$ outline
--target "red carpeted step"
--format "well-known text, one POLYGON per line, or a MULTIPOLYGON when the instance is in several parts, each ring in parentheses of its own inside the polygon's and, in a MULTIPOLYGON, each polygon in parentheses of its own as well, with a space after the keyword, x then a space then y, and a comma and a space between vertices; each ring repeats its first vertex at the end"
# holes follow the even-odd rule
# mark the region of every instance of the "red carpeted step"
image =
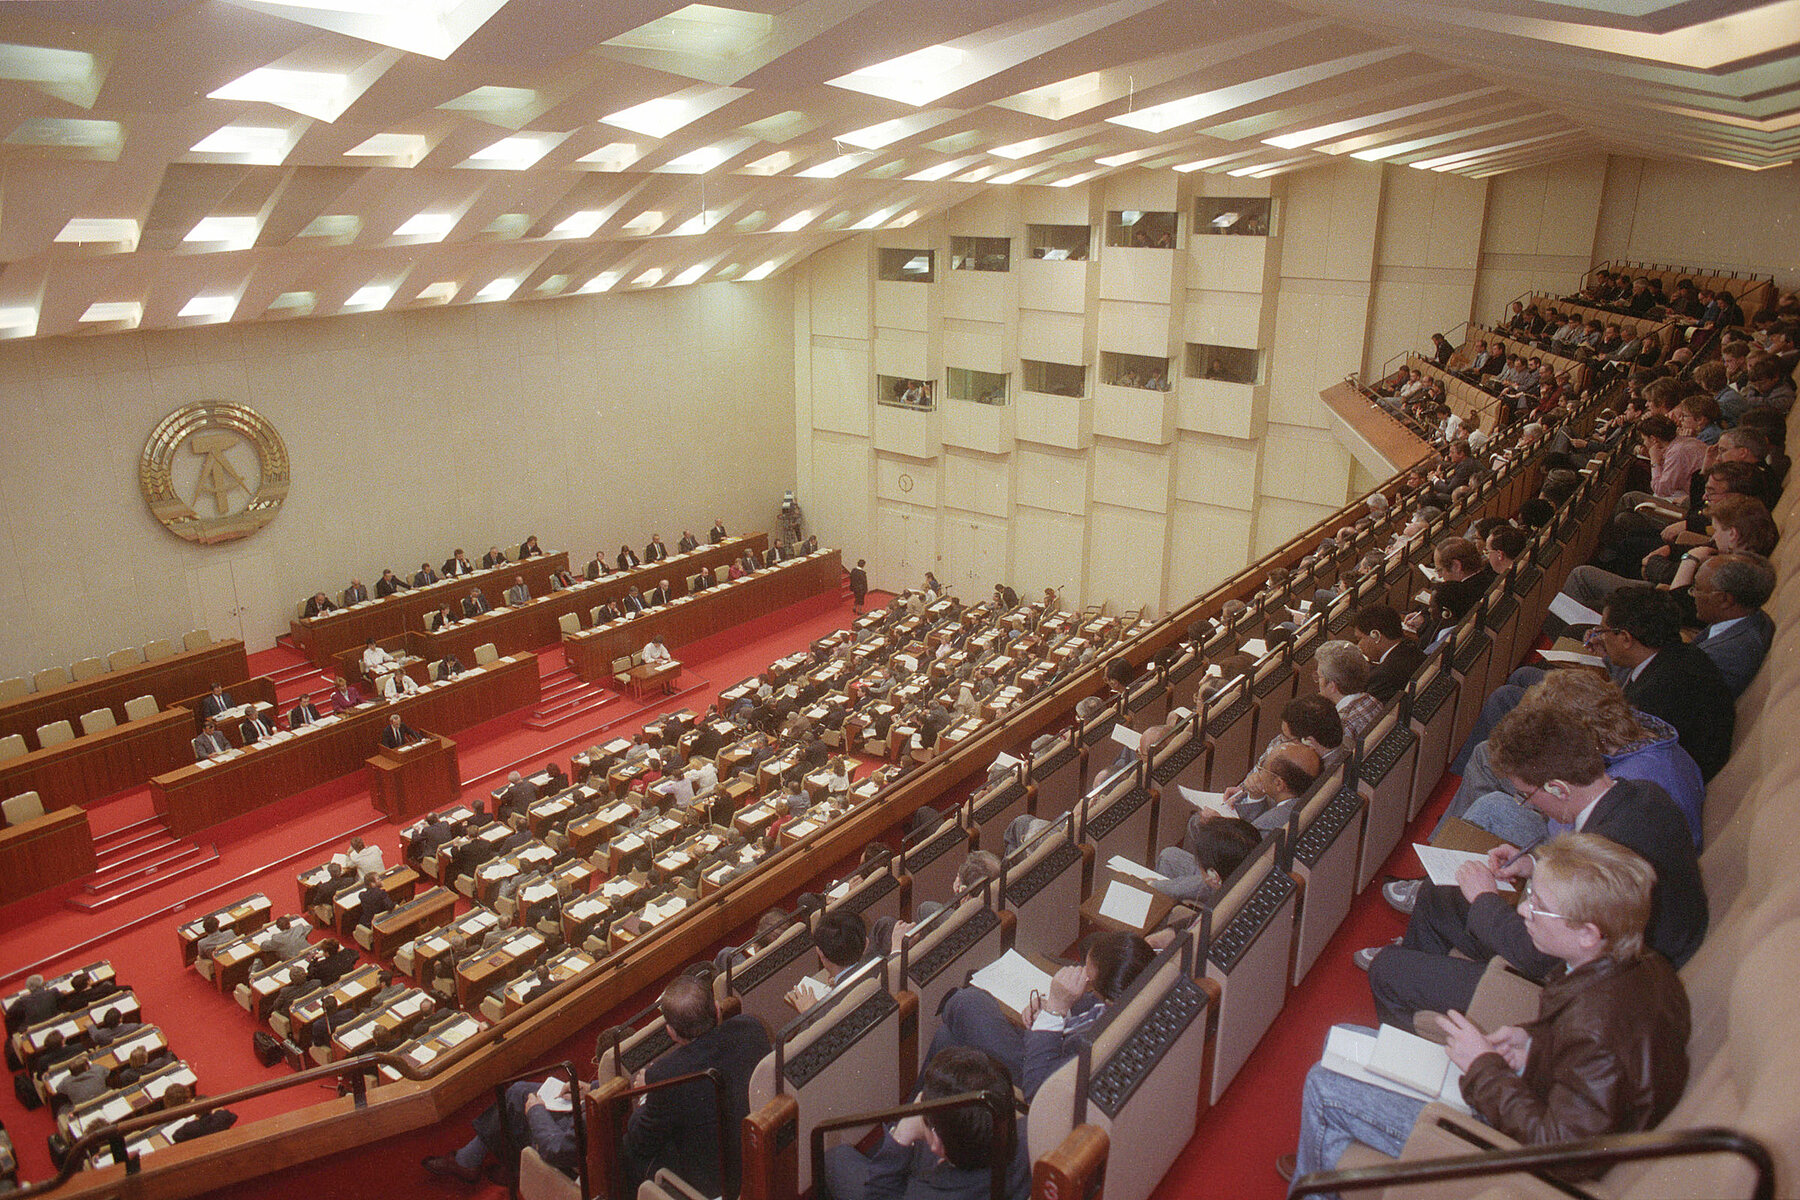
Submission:
POLYGON ((164 829, 147 833, 137 838, 99 852, 96 877, 105 877, 135 863, 142 863, 151 856, 165 851, 172 846, 186 844, 164 829))
MULTIPOLYGON (((170 857, 145 865, 115 881, 105 891, 69 897, 65 902, 69 907, 84 911, 97 911, 125 901, 150 889, 160 887, 172 881, 205 869, 220 860, 215 847, 189 844, 179 847, 170 857)), ((84 885, 85 893, 95 885, 84 885)))
POLYGON ((109 831, 94 835, 94 842, 97 852, 102 853, 117 846, 122 843, 137 839, 147 832, 166 832, 166 826, 161 817, 156 815, 153 815, 109 831))

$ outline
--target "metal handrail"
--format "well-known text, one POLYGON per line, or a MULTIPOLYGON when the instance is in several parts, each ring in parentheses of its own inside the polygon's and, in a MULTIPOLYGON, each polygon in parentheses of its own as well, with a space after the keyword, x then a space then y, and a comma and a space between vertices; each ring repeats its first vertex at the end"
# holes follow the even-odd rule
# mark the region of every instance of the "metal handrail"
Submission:
MULTIPOLYGON (((1290 1198, 1384 1187, 1471 1179, 1524 1171, 1536 1173, 1565 1168, 1605 1167, 1620 1163, 1726 1152, 1746 1159, 1756 1176, 1747 1200, 1775 1200, 1775 1166, 1769 1149, 1756 1138, 1722 1127, 1707 1127, 1694 1130, 1621 1134, 1542 1146, 1496 1149, 1469 1154, 1307 1174, 1295 1180, 1289 1194, 1290 1198)), ((1576 1196, 1590 1195, 1574 1189, 1576 1196)))
POLYGON ((824 1177, 825 1134, 841 1129, 888 1123, 916 1115, 923 1115, 976 1106, 987 1108, 994 1125, 989 1147, 990 1200, 1005 1200, 1007 1179, 1018 1131, 1012 1102, 991 1092, 971 1092, 930 1100, 922 1100, 869 1112, 830 1119, 815 1125, 810 1134, 811 1177, 817 1185, 824 1177))

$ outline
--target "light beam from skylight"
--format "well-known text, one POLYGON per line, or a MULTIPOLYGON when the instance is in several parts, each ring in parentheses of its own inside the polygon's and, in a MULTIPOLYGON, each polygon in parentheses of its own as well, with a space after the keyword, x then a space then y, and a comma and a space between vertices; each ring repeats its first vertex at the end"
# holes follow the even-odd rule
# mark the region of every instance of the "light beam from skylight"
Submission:
POLYGON ((220 250, 234 250, 247 249, 254 245, 260 230, 260 223, 256 217, 228 216, 210 216, 199 221, 183 238, 183 243, 198 243, 215 244, 220 250))

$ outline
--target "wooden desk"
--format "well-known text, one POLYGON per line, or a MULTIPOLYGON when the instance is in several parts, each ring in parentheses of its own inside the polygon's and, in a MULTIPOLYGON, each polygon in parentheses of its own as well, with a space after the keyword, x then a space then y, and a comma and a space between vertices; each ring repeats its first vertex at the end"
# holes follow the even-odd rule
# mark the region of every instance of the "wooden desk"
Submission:
MULTIPOLYGON (((274 728, 280 728, 276 687, 272 679, 262 676, 237 682, 224 689, 233 701, 233 708, 250 705, 267 705, 267 710, 262 712, 263 719, 274 728)), ((191 737, 198 734, 204 726, 201 704, 210 693, 209 689, 189 696, 181 697, 166 707, 183 707, 193 714, 191 737)), ((232 745, 242 745, 238 727, 249 715, 248 710, 223 717, 218 723, 232 745)))
POLYGON ((625 572, 616 572, 595 581, 582 580, 568 590, 535 596, 528 604, 484 614, 441 630, 420 633, 421 652, 433 661, 453 652, 464 663, 472 662, 474 647, 491 641, 502 654, 554 645, 563 634, 559 622, 564 615, 575 614, 585 627, 591 610, 603 602, 617 602, 635 585, 645 597, 665 578, 669 579, 674 596, 686 595, 686 578, 704 566, 723 566, 743 554, 744 547, 756 547, 760 557, 767 535, 732 540, 625 572))
POLYGON ((1113 870, 1103 863, 1095 868, 1093 893, 1079 906, 1083 933, 1091 931, 1120 931, 1142 934, 1156 928, 1174 906, 1174 899, 1153 889, 1144 881, 1113 870), (1147 913, 1142 924, 1131 927, 1100 912, 1109 888, 1114 883, 1148 893, 1151 898, 1147 913))
POLYGON ((0 763, 0 796, 11 796, 26 791, 37 790, 47 811, 86 805, 123 790, 141 785, 155 776, 193 761, 194 718, 189 710, 175 706, 145 718, 0 763))
POLYGON ((624 620, 563 637, 564 652, 571 669, 586 682, 611 680, 613 659, 630 656, 654 636, 671 648, 691 643, 842 585, 838 550, 826 550, 805 558, 797 559, 624 620))
POLYGON ((97 864, 87 812, 79 807, 69 807, 21 824, 0 829, 0 904, 5 904, 93 873, 97 864))
POLYGON ((197 957, 197 943, 205 934, 205 922, 212 918, 218 918, 220 929, 246 934, 269 923, 273 903, 266 894, 259 892, 192 920, 179 927, 177 933, 183 966, 192 965, 197 957))
POLYGON ((414 939, 424 930, 435 928, 453 915, 457 896, 447 888, 436 886, 377 918, 372 929, 372 952, 379 957, 390 957, 399 946, 414 939))
POLYGON ((452 731, 467 728, 532 703, 541 694, 537 659, 527 655, 466 672, 455 680, 391 702, 371 702, 340 715, 336 721, 309 726, 283 741, 265 742, 229 760, 204 767, 191 765, 151 780, 152 803, 178 836, 184 836, 306 789, 348 775, 364 764, 390 714, 398 712, 408 724, 452 731))
POLYGON ((32 746, 37 746, 36 731, 40 725, 67 719, 78 732, 81 714, 103 707, 112 709, 116 719, 124 718, 123 705, 127 700, 146 694, 156 697, 160 709, 172 706, 182 697, 208 691, 215 681, 228 689, 249 677, 243 642, 230 639, 153 662, 109 672, 78 682, 46 689, 0 703, 0 738, 17 732, 32 746))
POLYGON ((466 1010, 473 1009, 484 995, 506 981, 528 969, 545 948, 546 939, 534 930, 520 929, 511 932, 493 949, 457 967, 458 1005, 466 1010))
POLYGON ((458 606, 471 587, 479 587, 490 603, 498 603, 515 576, 523 576, 533 596, 550 592, 550 576, 569 567, 567 551, 531 557, 521 563, 511 563, 419 588, 410 588, 393 595, 312 618, 297 617, 290 621, 290 630, 300 651, 321 668, 333 668, 335 656, 344 650, 360 650, 369 638, 384 639, 422 628, 425 619, 447 603, 458 606))
POLYGON ((371 795, 376 807, 393 823, 399 824, 435 808, 455 801, 460 794, 461 783, 455 742, 441 735, 427 734, 425 740, 397 750, 384 746, 366 760, 371 795))

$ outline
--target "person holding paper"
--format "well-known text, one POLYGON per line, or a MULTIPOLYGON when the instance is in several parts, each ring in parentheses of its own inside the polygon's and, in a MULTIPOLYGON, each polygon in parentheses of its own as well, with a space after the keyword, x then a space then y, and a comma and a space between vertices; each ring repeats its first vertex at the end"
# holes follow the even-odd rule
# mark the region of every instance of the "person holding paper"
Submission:
MULTIPOLYGON (((1601 835, 1647 859, 1656 872, 1647 937, 1654 948, 1679 967, 1698 949, 1708 925, 1708 904, 1688 823, 1662 788, 1651 782, 1610 777, 1593 732, 1581 718, 1556 706, 1536 705, 1511 712, 1495 730, 1489 746, 1490 763, 1514 794, 1547 817, 1577 831, 1601 835)), ((1458 871, 1456 885, 1421 887, 1402 942, 1358 954, 1368 965, 1376 1008, 1383 1022, 1411 1029, 1415 1013, 1466 1009, 1489 959, 1498 955, 1531 980, 1548 978, 1555 961, 1535 946, 1523 916, 1499 891, 1499 883, 1531 879, 1535 860, 1504 843, 1490 852, 1487 864, 1465 863, 1458 871)))
POLYGON ((842 909, 834 909, 823 914, 813 933, 821 968, 831 974, 830 983, 822 987, 809 985, 804 981, 786 994, 785 1001, 798 1012, 805 1013, 864 962, 868 943, 868 929, 860 914, 842 909))
POLYGON ((1092 935, 1086 942, 1080 965, 1065 966, 1052 976, 1048 994, 1035 996, 1018 1019, 1004 1011, 994 996, 974 986, 953 992, 943 1007, 942 1018, 931 1044, 928 1058, 951 1046, 966 1046, 992 1054, 1020 1084, 1028 1101, 1051 1074, 1075 1055, 1109 1005, 1123 995, 1156 954, 1144 938, 1134 933, 1112 931, 1092 935))
POLYGON ((490 1106, 473 1121, 474 1137, 453 1155, 435 1155, 424 1158, 421 1164, 431 1175, 471 1185, 482 1180, 484 1163, 495 1160, 488 1176, 498 1182, 516 1180, 518 1155, 525 1146, 530 1146, 548 1163, 574 1179, 579 1172, 573 1105, 564 1080, 557 1078, 542 1083, 527 1081, 509 1084, 502 1103, 490 1106))
MULTIPOLYGON (((1519 916, 1535 950, 1552 963, 1535 1021, 1484 1032, 1454 1009, 1439 1017, 1449 1061, 1462 1072, 1459 1088, 1473 1115, 1519 1143, 1539 1145, 1653 1128, 1668 1115, 1682 1095, 1688 1076, 1689 1005, 1681 981, 1667 959, 1645 944, 1658 874, 1641 856, 1599 834, 1573 832, 1540 847, 1519 916)), ((1320 1063, 1310 1070, 1303 1093, 1300 1139, 1289 1178, 1332 1168, 1353 1140, 1397 1156, 1429 1098, 1338 1073, 1320 1063)))

